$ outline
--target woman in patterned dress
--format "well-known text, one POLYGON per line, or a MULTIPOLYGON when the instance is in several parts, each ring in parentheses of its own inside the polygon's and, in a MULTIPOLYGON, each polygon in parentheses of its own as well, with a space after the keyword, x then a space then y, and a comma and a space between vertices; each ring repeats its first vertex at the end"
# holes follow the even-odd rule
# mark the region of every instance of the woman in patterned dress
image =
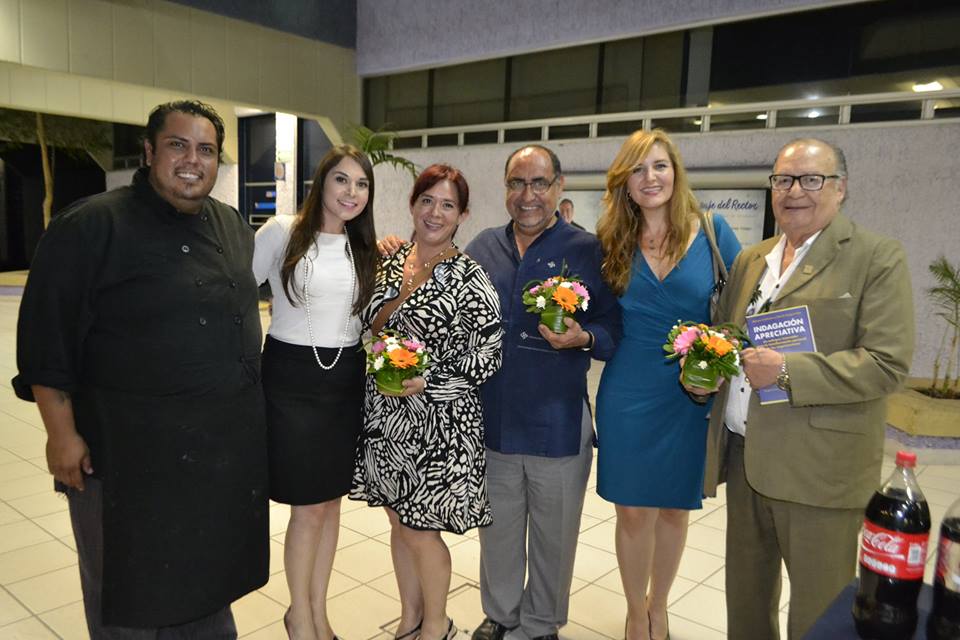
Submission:
POLYGON ((431 165, 416 180, 410 201, 416 241, 383 260, 365 322, 373 324, 383 306, 401 295, 403 302, 388 315, 383 326, 424 343, 431 360, 423 375, 404 382, 404 392, 397 396, 382 395, 371 376, 366 380, 365 418, 350 497, 385 508, 392 526, 391 539, 392 555, 402 608, 398 639, 419 634, 423 640, 451 639, 457 630, 445 613, 451 573, 450 554, 439 532, 463 533, 471 528, 489 525, 492 519, 486 491, 482 412, 478 386, 499 368, 501 361, 500 308, 495 290, 481 267, 459 251, 451 241, 458 226, 468 215, 468 186, 460 171, 445 165, 431 165))

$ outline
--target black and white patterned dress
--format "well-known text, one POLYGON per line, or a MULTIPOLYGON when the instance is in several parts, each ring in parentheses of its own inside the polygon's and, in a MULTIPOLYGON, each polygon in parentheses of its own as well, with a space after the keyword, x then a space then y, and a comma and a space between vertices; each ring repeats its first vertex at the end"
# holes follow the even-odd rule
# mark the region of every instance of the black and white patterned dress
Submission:
MULTIPOLYGON (((433 360, 423 375, 427 385, 423 393, 404 398, 381 395, 372 376, 367 377, 364 407, 364 419, 350 499, 367 501, 370 506, 390 506, 405 526, 423 530, 444 530, 458 533, 493 522, 486 490, 482 408, 478 386, 498 370, 501 363, 501 315, 497 294, 481 266, 461 253, 437 264, 430 278, 419 287, 392 313, 385 326, 422 342, 433 360)), ((363 320, 369 325, 386 300, 394 299, 402 284, 404 262, 410 251, 409 245, 384 261, 380 269, 373 298, 363 320)))

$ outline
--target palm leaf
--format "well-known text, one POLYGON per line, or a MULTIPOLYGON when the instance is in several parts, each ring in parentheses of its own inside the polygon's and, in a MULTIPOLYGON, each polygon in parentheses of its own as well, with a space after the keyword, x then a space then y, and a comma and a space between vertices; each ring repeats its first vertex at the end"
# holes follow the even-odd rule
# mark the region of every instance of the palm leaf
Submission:
POLYGON ((399 136, 396 132, 388 130, 384 127, 374 130, 362 125, 350 125, 348 129, 355 145, 370 158, 372 165, 388 164, 399 170, 407 171, 415 180, 418 172, 416 165, 408 159, 392 153, 392 143, 399 136))

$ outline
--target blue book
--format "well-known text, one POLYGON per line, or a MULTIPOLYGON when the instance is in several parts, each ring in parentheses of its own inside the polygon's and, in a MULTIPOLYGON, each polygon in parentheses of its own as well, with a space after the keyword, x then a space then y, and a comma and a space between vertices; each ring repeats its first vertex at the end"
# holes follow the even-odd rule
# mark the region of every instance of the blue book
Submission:
MULTIPOLYGON (((815 340, 810 320, 808 307, 804 305, 757 314, 746 317, 747 335, 755 347, 766 347, 782 353, 801 352, 816 352, 815 340)), ((773 385, 758 390, 761 405, 788 402, 789 398, 787 392, 773 385)))

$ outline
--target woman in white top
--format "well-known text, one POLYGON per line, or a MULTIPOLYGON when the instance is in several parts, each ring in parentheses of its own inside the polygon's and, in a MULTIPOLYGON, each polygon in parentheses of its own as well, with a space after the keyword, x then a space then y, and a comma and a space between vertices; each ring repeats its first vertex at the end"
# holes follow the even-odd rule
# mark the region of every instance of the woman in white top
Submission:
POLYGON ((283 620, 290 639, 329 640, 335 637, 326 613, 326 597, 338 536, 341 497, 349 491, 362 415, 365 373, 364 355, 358 345, 362 329, 358 315, 371 299, 378 261, 373 217, 374 183, 370 161, 354 147, 346 145, 334 147, 319 163, 307 201, 295 216, 279 215, 269 220, 256 234, 254 272, 258 282, 269 281, 273 294, 273 314, 264 348, 262 369, 267 411, 270 464, 270 498, 292 506, 285 539, 284 564, 292 602, 283 620))

